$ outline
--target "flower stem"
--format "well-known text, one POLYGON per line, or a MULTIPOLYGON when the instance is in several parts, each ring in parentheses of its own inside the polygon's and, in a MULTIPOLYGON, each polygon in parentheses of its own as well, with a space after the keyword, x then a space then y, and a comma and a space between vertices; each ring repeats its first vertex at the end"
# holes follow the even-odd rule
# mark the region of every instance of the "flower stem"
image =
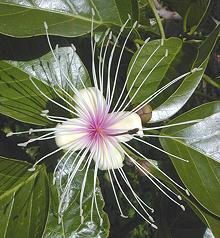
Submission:
POLYGON ((161 20, 159 15, 158 14, 157 10, 154 3, 153 4, 153 0, 146 0, 150 6, 153 12, 158 25, 159 29, 162 39, 165 39, 165 34, 161 20))

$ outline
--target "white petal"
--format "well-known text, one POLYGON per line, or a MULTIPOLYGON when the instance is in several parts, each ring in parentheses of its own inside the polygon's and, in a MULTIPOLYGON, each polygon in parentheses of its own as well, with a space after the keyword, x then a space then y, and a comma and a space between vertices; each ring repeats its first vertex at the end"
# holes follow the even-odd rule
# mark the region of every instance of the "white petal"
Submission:
MULTIPOLYGON (((125 111, 125 112, 110 113, 113 118, 116 118, 116 121, 114 124, 109 127, 109 129, 114 129, 117 131, 115 132, 121 133, 138 128, 139 130, 137 133, 138 135, 142 137, 143 135, 142 124, 140 116, 136 113, 134 113, 130 114, 130 113, 125 111), (121 120, 120 118, 121 116, 122 118, 121 120), (118 117, 119 119, 117 120, 118 117)), ((128 134, 124 135, 120 135, 115 137, 116 138, 118 142, 124 142, 132 140, 133 136, 128 134)))
POLYGON ((105 143, 100 143, 91 149, 91 153, 95 153, 94 154, 93 158, 96 163, 98 163, 98 167, 100 170, 115 169, 123 167, 124 154, 123 153, 120 149, 120 147, 118 143, 117 142, 113 143, 110 141, 105 141, 105 143))
POLYGON ((106 109, 106 103, 105 99, 99 90, 93 87, 90 87, 86 89, 79 90, 79 95, 75 95, 74 99, 76 100, 77 104, 76 106, 79 111, 80 109, 80 117, 83 117, 83 113, 88 112, 88 111, 94 115, 94 114, 98 113, 102 113, 103 109, 106 109))
POLYGON ((57 130, 55 132, 55 141, 58 147, 61 147, 77 141, 78 140, 83 138, 87 133, 82 131, 82 123, 80 119, 76 118, 73 118, 66 121, 61 124, 58 124, 56 127, 57 130))

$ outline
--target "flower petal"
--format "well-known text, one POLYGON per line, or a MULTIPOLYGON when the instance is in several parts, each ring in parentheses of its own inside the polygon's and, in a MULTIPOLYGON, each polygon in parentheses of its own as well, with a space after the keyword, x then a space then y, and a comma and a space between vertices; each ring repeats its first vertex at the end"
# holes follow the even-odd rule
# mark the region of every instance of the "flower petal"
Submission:
POLYGON ((80 142, 79 141, 81 138, 81 145, 79 144, 79 148, 81 148, 83 147, 85 143, 82 143, 83 141, 83 136, 84 138, 86 134, 87 135, 86 129, 83 124, 82 120, 81 120, 77 118, 73 118, 66 121, 61 124, 59 124, 56 126, 55 137, 55 141, 58 147, 62 147, 69 144, 72 146, 73 143, 75 142, 80 142))
MULTIPOLYGON (((113 119, 113 124, 109 126, 108 130, 109 129, 115 131, 115 134, 119 134, 122 133, 127 132, 134 129, 138 129, 140 130, 136 133, 140 136, 143 136, 142 125, 141 119, 139 115, 136 113, 129 114, 131 113, 126 111, 124 112, 116 112, 108 114, 114 119, 115 117, 115 123, 113 119)), ((118 142, 124 142, 132 140, 133 136, 134 135, 126 134, 124 135, 119 135, 114 138, 116 138, 118 142)))
POLYGON ((98 163, 98 167, 100 170, 115 169, 123 167, 123 165, 124 155, 120 148, 120 144, 119 146, 118 142, 115 142, 108 140, 102 140, 90 149, 92 154, 94 153, 93 158, 96 163, 98 163))
POLYGON ((76 107, 78 109, 80 116, 80 117, 84 117, 85 114, 83 113, 89 112, 89 114, 94 116, 95 115, 100 114, 104 112, 106 112, 107 105, 105 99, 99 90, 93 87, 90 87, 86 89, 79 90, 79 95, 75 95, 75 97, 74 98, 77 104, 76 107))

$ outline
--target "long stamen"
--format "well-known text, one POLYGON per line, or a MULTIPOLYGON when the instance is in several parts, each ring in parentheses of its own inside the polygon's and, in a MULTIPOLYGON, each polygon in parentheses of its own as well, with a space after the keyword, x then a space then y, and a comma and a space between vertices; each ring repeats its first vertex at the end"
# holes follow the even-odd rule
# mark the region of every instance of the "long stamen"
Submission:
MULTIPOLYGON (((147 75, 141 83, 133 95, 127 103, 123 108, 122 111, 124 111, 129 105, 135 97, 141 88, 149 77, 157 67, 164 59, 165 58, 168 56, 168 50, 166 50, 165 54, 154 66, 147 75)), ((135 82, 134 80, 131 86, 127 95, 127 97, 130 93, 135 83, 135 82)), ((122 107, 125 101, 125 99, 118 110, 119 111, 122 107)), ((136 78, 137 80, 137 77, 136 78)))
MULTIPOLYGON (((153 52, 150 56, 146 61, 133 81, 129 90, 127 94, 117 111, 121 111, 120 110, 123 106, 130 93, 134 86, 140 75, 143 71, 146 66, 152 58, 160 48, 161 47, 161 43, 153 52)), ((127 107, 136 95, 145 82, 156 68, 161 62, 166 56, 167 58, 167 49, 165 53, 165 54, 154 66, 147 75, 142 82, 135 93, 126 105, 127 106, 124 106, 123 110, 127 107)))
POLYGON ((112 111, 113 112, 115 111, 123 95, 126 88, 127 83, 130 75, 135 64, 139 56, 143 49, 150 39, 151 38, 147 38, 144 43, 139 50, 130 68, 128 73, 124 84, 120 95, 114 108, 112 111))
POLYGON ((131 191, 135 198, 138 203, 149 218, 153 223, 154 221, 154 220, 152 216, 148 213, 144 207, 144 206, 152 212, 155 210, 153 209, 146 204, 134 191, 127 177, 122 168, 119 168, 118 170, 123 179, 131 191))
POLYGON ((102 65, 104 58, 102 58, 102 56, 104 45, 106 38, 109 33, 110 29, 108 28, 104 35, 101 45, 100 49, 99 58, 99 81, 101 94, 103 95, 103 82, 102 78, 103 80, 102 73, 102 65))
POLYGON ((84 177, 81 188, 80 195, 80 210, 81 224, 82 224, 84 219, 83 214, 83 197, 86 184, 87 176, 88 172, 92 159, 92 155, 90 154, 88 158, 88 162, 84 176, 84 177))
POLYGON ((120 212, 120 216, 124 218, 128 218, 128 216, 124 215, 124 214, 122 210, 118 199, 117 194, 115 190, 114 184, 112 178, 111 174, 109 169, 108 168, 108 172, 110 180, 110 181, 113 191, 116 201, 118 207, 120 212))
MULTIPOLYGON (((150 173, 146 171, 148 170, 145 169, 130 156, 126 153, 126 156, 127 154, 129 158, 136 166, 156 187, 166 196, 173 202, 179 206, 183 211, 185 211, 185 207, 181 204, 179 203, 165 192, 150 176, 152 176, 152 177, 154 176, 150 173)), ((173 194, 180 200, 182 200, 181 196, 180 196, 176 194, 171 190, 164 184, 160 182, 161 185, 165 187, 168 191, 172 192, 172 194, 173 194)), ((159 180, 154 177, 154 179, 157 181, 159 181, 159 180)))
POLYGON ((157 229, 159 228, 144 216, 140 212, 132 203, 127 196, 121 186, 113 169, 112 168, 112 172, 114 176, 116 182, 120 190, 125 198, 132 207, 144 220, 150 224, 153 228, 157 229))
POLYGON ((160 151, 172 157, 180 160, 185 162, 189 162, 189 161, 184 159, 180 157, 170 153, 156 146, 141 139, 134 136, 134 139, 143 143, 160 151))
POLYGON ((140 108, 148 104, 155 98, 162 93, 162 92, 175 83, 179 81, 183 78, 197 71, 203 70, 200 68, 195 68, 189 72, 186 73, 176 78, 155 92, 142 102, 131 111, 131 113, 133 112, 137 112, 140 108))
MULTIPOLYGON (((127 36, 123 44, 120 54, 117 66, 116 71, 114 78, 113 88, 112 91, 109 105, 111 106, 115 91, 116 83, 118 76, 118 74, 119 70, 122 57, 122 56, 124 52, 125 47, 130 36, 133 31, 136 27, 137 26, 137 22, 135 22, 132 27, 127 36)), ((120 30, 122 31, 125 29, 123 28, 120 30)))
POLYGON ((59 216, 62 216, 63 211, 62 210, 63 203, 64 203, 66 198, 68 194, 68 192, 70 188, 70 186, 76 174, 84 159, 87 154, 89 149, 87 148, 83 153, 74 169, 69 179, 68 180, 66 185, 64 191, 61 196, 59 205, 58 210, 59 216))
POLYGON ((46 95, 36 84, 32 79, 31 76, 29 78, 37 90, 46 98, 50 101, 57 105, 58 106, 71 113, 72 114, 77 116, 77 114, 73 111, 59 103, 55 101, 46 95))
POLYGON ((75 143, 75 141, 70 143, 69 143, 55 150, 44 156, 37 161, 33 164, 32 168, 29 169, 29 171, 34 171, 37 164, 38 164, 43 161, 43 160, 56 153, 66 148, 67 148, 75 143))
MULTIPOLYGON (((150 164, 161 173, 171 182, 175 185, 180 189, 185 192, 188 196, 190 195, 189 191, 185 188, 184 188, 175 181, 165 173, 150 160, 147 158, 141 153, 133 147, 128 144, 129 143, 121 142, 125 145, 138 155, 150 164)), ((125 152, 126 154, 126 151, 125 152)))
MULTIPOLYGON (((130 20, 130 19, 129 17, 121 28, 119 33, 116 39, 114 44, 109 58, 108 67, 107 83, 107 91, 106 100, 109 105, 110 105, 110 93, 111 95, 110 90, 111 86, 110 84, 110 80, 111 76, 110 78, 111 69, 112 61, 115 50, 118 43, 118 41, 123 31, 127 24, 130 20)), ((135 23, 135 27, 137 24, 138 23, 135 23)))
POLYGON ((195 120, 187 121, 178 123, 170 124, 161 126, 151 127, 139 129, 144 131, 153 130, 167 128, 175 126, 177 126, 189 124, 197 123, 201 121, 201 119, 197 119, 199 120, 195 120))

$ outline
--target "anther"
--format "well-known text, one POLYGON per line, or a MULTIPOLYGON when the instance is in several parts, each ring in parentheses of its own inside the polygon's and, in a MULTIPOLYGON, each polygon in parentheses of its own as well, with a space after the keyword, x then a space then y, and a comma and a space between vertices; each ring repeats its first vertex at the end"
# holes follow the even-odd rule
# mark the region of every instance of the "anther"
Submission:
POLYGON ((133 23, 133 28, 136 28, 138 23, 136 20, 134 24, 133 23))
POLYGON ((84 222, 84 216, 81 216, 81 224, 85 223, 84 222))
POLYGON ((104 225, 103 224, 103 219, 101 217, 100 222, 100 226, 104 225))
POLYGON ((29 172, 34 172, 35 171, 35 167, 33 165, 33 167, 28 169, 29 172))
POLYGON ((92 15, 95 16, 95 12, 93 8, 90 10, 92 11, 92 15))
POLYGON ((44 26, 45 30, 48 30, 48 26, 45 20, 44 22, 44 26))
POLYGON ((21 147, 25 147, 29 144, 26 142, 22 143, 18 143, 17 146, 21 147))
POLYGON ((190 196, 190 193, 188 189, 185 189, 186 194, 189 196, 190 196))
POLYGON ((105 33, 105 37, 106 36, 109 34, 110 30, 110 28, 108 28, 105 33))
POLYGON ((151 224, 152 227, 156 229, 158 229, 158 228, 155 224, 151 224))
POLYGON ((33 133, 34 129, 33 131, 33 128, 30 128, 28 134, 29 132, 29 135, 33 133))
POLYGON ((109 36, 109 41, 112 37, 112 31, 110 31, 109 36))
POLYGON ((131 15, 129 13, 128 15, 128 19, 131 19, 131 15))
POLYGON ((71 46, 74 52, 76 51, 76 46, 75 48, 74 44, 71 44, 71 46))
POLYGON ((185 211, 185 207, 182 205, 180 205, 181 209, 184 211, 185 211))
POLYGON ((169 56, 168 55, 168 49, 166 49, 165 53, 165 57, 169 56))
POLYGON ((13 132, 10 132, 6 134, 6 137, 9 137, 13 135, 13 132))
POLYGON ((152 216, 149 216, 149 220, 152 222, 154 222, 154 220, 152 216))
POLYGON ((150 37, 147 38, 147 40, 146 38, 144 42, 147 43, 150 39, 150 37))
POLYGON ((180 200, 182 200, 182 197, 179 195, 176 197, 180 200))

